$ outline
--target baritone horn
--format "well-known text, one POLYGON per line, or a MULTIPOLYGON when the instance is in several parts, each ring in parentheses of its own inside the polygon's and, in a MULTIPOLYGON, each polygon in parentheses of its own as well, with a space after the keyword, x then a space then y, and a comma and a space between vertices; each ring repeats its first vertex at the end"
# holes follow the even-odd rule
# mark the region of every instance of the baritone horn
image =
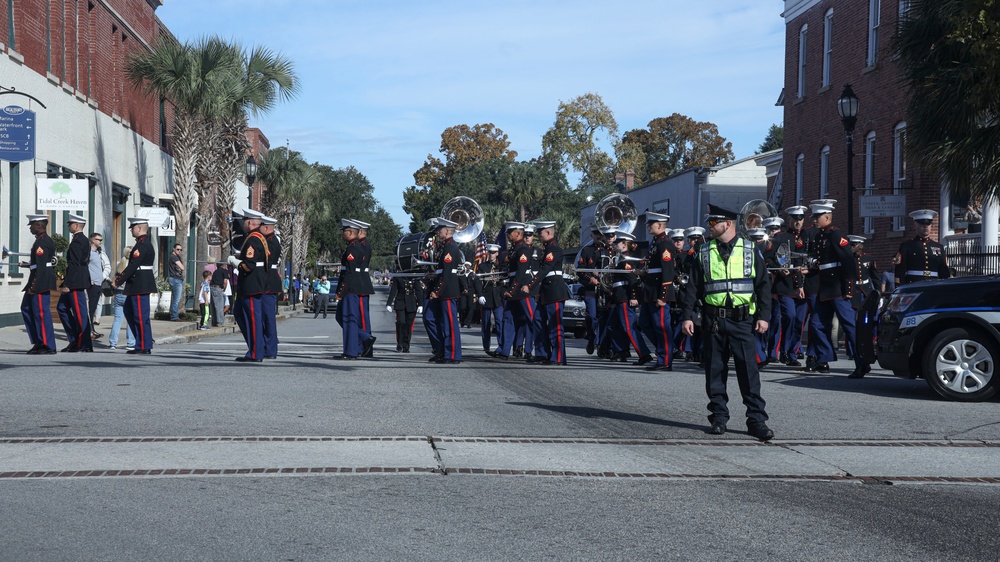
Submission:
POLYGON ((635 205, 625 194, 615 193, 602 198, 595 207, 594 216, 594 222, 599 227, 613 227, 619 231, 631 233, 637 225, 638 213, 635 205))
POLYGON ((774 205, 764 200, 759 199, 747 202, 743 207, 739 214, 739 219, 737 222, 738 230, 738 234, 745 237, 750 229, 762 228, 764 219, 778 216, 778 212, 774 205))
POLYGON ((458 196, 448 201, 444 206, 440 216, 458 224, 452 237, 456 243, 466 243, 475 240, 483 230, 484 224, 484 214, 480 206, 473 199, 463 196, 458 196))

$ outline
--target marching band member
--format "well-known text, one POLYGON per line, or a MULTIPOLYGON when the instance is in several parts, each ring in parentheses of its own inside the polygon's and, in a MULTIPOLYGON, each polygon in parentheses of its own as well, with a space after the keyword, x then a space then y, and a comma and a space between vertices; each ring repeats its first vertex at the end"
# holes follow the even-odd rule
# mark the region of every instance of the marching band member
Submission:
POLYGON ((522 291, 529 293, 534 292, 538 295, 535 313, 536 330, 535 337, 535 356, 527 361, 542 364, 566 365, 565 337, 562 324, 563 303, 571 297, 570 292, 563 276, 563 252, 555 238, 555 221, 533 221, 543 245, 538 262, 538 271, 528 287, 522 287, 522 291))
POLYGON ((897 287, 912 282, 936 279, 946 279, 950 277, 950 273, 947 262, 947 256, 943 245, 930 238, 931 226, 934 219, 939 214, 934 210, 925 210, 912 211, 909 215, 913 219, 916 235, 913 239, 901 243, 898 251, 894 259, 895 280, 897 287))
MULTIPOLYGON (((863 304, 868 295, 875 290, 880 275, 875 262, 872 257, 864 253, 864 245, 866 237, 858 235, 849 235, 850 248, 855 258, 857 273, 851 305, 856 312, 863 304)), ((858 354, 853 341, 847 349, 848 358, 853 358, 858 354)))
MULTIPOLYGON (((443 358, 443 344, 439 336, 439 319, 436 315, 436 308, 431 305, 429 288, 437 283, 439 275, 430 271, 424 281, 425 288, 423 305, 417 309, 417 313, 422 315, 422 320, 432 350, 432 354, 428 361, 433 362, 443 358)), ((428 243, 433 248, 435 256, 441 250, 441 244, 435 235, 428 243)), ((435 217, 428 220, 429 229, 436 233, 440 218, 435 217)), ((421 259, 430 262, 426 247, 421 254, 421 259)))
POLYGON ((483 349, 488 355, 492 355, 492 333, 496 331, 498 344, 503 332, 503 300, 500 287, 501 281, 498 276, 502 271, 498 262, 500 246, 490 243, 486 248, 488 257, 486 261, 479 264, 476 278, 478 302, 481 307, 481 322, 483 349))
POLYGON ((70 213, 68 217, 68 228, 71 234, 71 240, 66 253, 67 266, 57 306, 58 313, 69 343, 63 352, 92 352, 93 348, 89 323, 89 310, 87 306, 87 290, 92 283, 88 268, 91 252, 91 246, 88 238, 83 231, 87 220, 82 216, 70 213))
MULTIPOLYGON (((699 250, 706 241, 706 230, 699 226, 693 226, 685 229, 685 235, 687 239, 689 248, 685 260, 685 272, 690 276, 693 272, 693 263, 699 250)), ((697 360, 700 367, 704 368, 706 364, 703 355, 703 340, 701 330, 701 322, 695 322, 693 335, 684 334, 684 344, 685 359, 690 361, 697 360)), ((701 307, 696 302, 695 313, 700 314, 701 307)))
POLYGON ((346 246, 341 258, 341 273, 335 298, 338 302, 336 318, 342 328, 343 354, 334 356, 334 359, 345 360, 355 360, 369 351, 364 343, 370 339, 365 337, 364 328, 368 321, 363 306, 363 298, 371 286, 370 277, 365 271, 364 260, 365 249, 358 238, 359 225, 351 219, 342 219, 341 234, 346 246))
POLYGON ((20 262, 21 267, 30 267, 29 277, 23 290, 25 294, 22 300, 21 309, 24 322, 32 347, 28 350, 27 354, 57 354, 50 305, 51 290, 56 289, 56 277, 54 268, 55 246, 47 232, 48 214, 27 214, 29 230, 36 237, 30 252, 30 262, 20 262))
POLYGON ((648 363, 653 359, 638 329, 636 309, 639 304, 638 298, 641 290, 639 281, 633 271, 633 262, 626 259, 635 246, 635 238, 631 233, 620 231, 615 234, 619 260, 615 269, 628 273, 614 273, 613 278, 612 292, 613 310, 608 328, 612 342, 612 361, 627 361, 629 345, 635 349, 639 357, 640 364, 648 363))
POLYGON ((278 295, 283 292, 281 276, 279 270, 279 263, 281 255, 281 243, 276 234, 275 227, 277 221, 274 217, 262 216, 259 232, 264 236, 267 247, 267 261, 266 290, 261 296, 261 307, 262 331, 264 351, 264 359, 275 359, 277 355, 278 345, 277 326, 277 305, 278 295))
MULTIPOLYGON (((639 317, 640 326, 649 324, 657 354, 655 365, 651 365, 645 370, 653 370, 672 371, 674 338, 671 328, 671 306, 676 300, 674 285, 676 274, 675 268, 674 249, 667 236, 667 225, 669 221, 669 215, 651 212, 646 212, 646 221, 647 231, 652 237, 650 241, 646 257, 646 273, 642 278, 642 300, 639 317)), ((642 355, 636 364, 642 365, 648 362, 647 356, 642 355)))
POLYGON ((532 269, 532 256, 535 250, 525 242, 524 233, 525 224, 521 223, 510 223, 506 224, 509 244, 509 284, 504 295, 507 300, 507 306, 511 308, 514 331, 512 344, 516 345, 522 338, 525 343, 524 352, 530 354, 534 343, 531 332, 535 314, 535 302, 530 293, 530 285, 533 280, 532 269), (526 292, 523 287, 529 287, 526 292))
POLYGON ((463 256, 457 244, 452 238, 458 223, 439 217, 435 234, 441 246, 438 255, 437 268, 435 272, 438 276, 436 281, 428 290, 430 294, 430 302, 437 320, 441 356, 434 362, 441 364, 456 364, 462 362, 461 334, 457 306, 460 294, 458 267, 463 261, 463 256))
POLYGON ((367 234, 370 224, 356 219, 350 219, 357 229, 357 241, 360 252, 359 260, 354 266, 363 270, 364 275, 356 277, 361 287, 361 291, 358 296, 361 313, 360 329, 358 334, 362 347, 361 357, 373 358, 373 347, 376 339, 372 334, 370 307, 370 297, 374 292, 370 272, 370 264, 372 251, 371 246, 367 241, 367 234))
MULTIPOLYGON (((674 285, 675 295, 679 293, 684 283, 686 283, 688 254, 685 245, 685 229, 675 229, 668 232, 671 240, 675 274, 674 285)), ((671 328, 673 339, 675 356, 689 362, 693 358, 693 353, 687 350, 691 340, 683 334, 679 304, 676 299, 671 305, 671 328)))
MULTIPOLYGON (((775 271, 773 292, 776 296, 781 313, 782 333, 780 337, 782 344, 779 350, 779 360, 792 367, 798 367, 802 365, 799 360, 801 353, 802 332, 808 308, 808 304, 805 295, 803 274, 798 268, 790 268, 775 271)), ((789 226, 786 231, 777 235, 774 240, 775 244, 787 243, 791 252, 802 254, 807 252, 806 243, 803 237, 802 228, 808 208, 804 206, 793 206, 784 210, 789 219, 789 226)), ((797 263, 800 259, 791 259, 792 263, 797 263)))
MULTIPOLYGON (((593 273, 577 273, 578 278, 581 285, 579 292, 585 305, 587 314, 586 319, 587 338, 586 351, 588 355, 593 354, 598 342, 597 336, 598 332, 598 316, 597 295, 600 288, 600 282, 598 276, 593 273)), ((581 249, 576 265, 576 269, 590 269, 597 268, 598 253, 604 244, 604 238, 599 228, 591 223, 591 241, 584 245, 581 249)))
MULTIPOLYGON (((535 339, 541 328, 537 314, 533 314, 530 321, 523 331, 515 331, 515 349, 514 356, 528 360, 542 352, 542 338, 535 339)), ((524 242, 531 251, 529 258, 529 269, 532 280, 537 277, 539 262, 538 250, 535 245, 535 225, 531 223, 526 223, 524 231, 524 242)), ((533 286, 528 293, 531 299, 532 310, 537 312, 538 287, 533 286)))
MULTIPOLYGON (((614 310, 612 299, 613 295, 610 289, 602 285, 598 289, 598 341, 597 354, 598 358, 608 359, 612 357, 612 341, 608 334, 608 330, 614 310)), ((616 236, 617 232, 615 227, 605 226, 600 229, 604 239, 604 245, 598 249, 597 260, 598 268, 607 269, 611 267, 617 251, 616 236)))
MULTIPOLYGON (((758 371, 762 370, 768 365, 769 361, 767 346, 767 332, 755 332, 755 359, 758 367, 758 371)), ((767 238, 765 228, 754 228, 746 231, 746 238, 752 242, 759 254, 763 257, 766 269, 767 261, 766 251, 767 245, 767 238)), ((770 284, 772 280, 769 271, 766 275, 770 284)), ((768 331, 770 331, 770 315, 767 319, 768 323, 768 331)))
POLYGON ((115 288, 124 285, 127 297, 124 307, 125 318, 136 339, 135 349, 129 350, 126 354, 150 354, 153 344, 150 320, 149 295, 157 291, 153 271, 156 263, 154 246, 149 238, 149 227, 147 218, 128 218, 131 232, 135 242, 126 267, 111 284, 115 288))
MULTIPOLYGON (((783 328, 781 320, 781 309, 776 291, 773 289, 778 272, 769 270, 769 275, 772 285, 772 305, 768 331, 766 337, 766 361, 769 363, 778 361, 781 354, 783 343, 781 339, 783 328)), ((779 239, 784 235, 782 228, 784 220, 776 216, 764 219, 762 223, 767 236, 763 254, 768 267, 778 267, 776 255, 780 245, 779 239)))
MULTIPOLYGON (((820 270, 814 266, 802 267, 803 279, 803 284, 807 307, 808 321, 807 321, 809 340, 806 354, 807 358, 805 366, 807 370, 811 369, 815 366, 819 352, 817 345, 825 329, 816 310, 817 306, 820 287, 820 270)), ((817 222, 820 215, 813 213, 810 218, 812 226, 805 229, 801 234, 805 244, 805 252, 815 261, 817 252, 816 239, 820 232, 817 222)), ((835 204, 837 200, 827 199, 811 201, 811 203, 825 203, 831 206, 835 204)))
POLYGON ((409 353, 413 326, 418 309, 424 303, 424 288, 421 280, 413 277, 393 276, 389 293, 387 299, 387 311, 394 314, 395 320, 396 352, 409 353))

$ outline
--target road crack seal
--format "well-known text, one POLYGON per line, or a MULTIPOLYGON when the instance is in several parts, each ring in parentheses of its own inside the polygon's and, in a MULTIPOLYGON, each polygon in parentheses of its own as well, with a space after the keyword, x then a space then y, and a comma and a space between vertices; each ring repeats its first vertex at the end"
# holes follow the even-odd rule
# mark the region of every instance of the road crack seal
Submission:
POLYGON ((808 454, 803 451, 788 445, 784 444, 771 442, 770 445, 779 447, 796 454, 798 454, 824 465, 828 466, 836 470, 842 476, 854 478, 854 476, 848 471, 835 464, 808 454))
POLYGON ((435 438, 432 436, 427 436, 426 439, 431 448, 437 467, 430 472, 443 475, 448 475, 447 469, 444 465, 439 449, 437 448, 435 438))

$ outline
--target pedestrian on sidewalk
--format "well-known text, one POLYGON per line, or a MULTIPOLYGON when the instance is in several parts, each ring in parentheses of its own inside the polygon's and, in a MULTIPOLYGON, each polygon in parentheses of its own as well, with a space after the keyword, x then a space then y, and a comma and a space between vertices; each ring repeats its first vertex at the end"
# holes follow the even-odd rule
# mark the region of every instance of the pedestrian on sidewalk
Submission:
POLYGON ((229 274, 224 262, 217 262, 215 271, 212 273, 210 281, 211 301, 212 317, 211 321, 213 327, 225 326, 226 290, 229 284, 229 274))
POLYGON ((182 248, 179 244, 175 244, 172 252, 168 260, 168 282, 171 288, 170 321, 179 321, 179 310, 184 294, 184 282, 185 266, 182 257, 182 248))
POLYGON ((206 270, 202 272, 202 280, 198 294, 198 301, 200 309, 200 317, 199 330, 210 330, 209 322, 210 312, 212 303, 212 299, 210 282, 212 277, 212 272, 206 270))
MULTIPOLYGON (((119 339, 119 332, 124 322, 127 339, 127 345, 126 350, 131 350, 135 349, 135 338, 133 332, 125 322, 124 307, 126 300, 124 287, 116 287, 113 298, 113 306, 114 318, 109 337, 109 349, 113 350, 117 349, 117 343, 119 339)), ((122 273, 128 264, 128 257, 132 249, 132 246, 125 246, 122 251, 122 257, 116 266, 115 271, 116 275, 122 273)))
POLYGON ((103 238, 102 234, 94 232, 90 235, 91 249, 88 267, 91 279, 91 284, 87 290, 87 296, 89 307, 89 313, 91 321, 92 339, 99 339, 102 335, 96 331, 96 326, 100 324, 102 289, 102 285, 105 280, 110 282, 112 270, 109 258, 102 248, 103 238))
POLYGON ((324 275, 317 282, 315 290, 316 294, 316 303, 314 313, 314 319, 317 318, 322 310, 323 318, 326 319, 329 299, 329 294, 331 286, 326 275, 324 275))

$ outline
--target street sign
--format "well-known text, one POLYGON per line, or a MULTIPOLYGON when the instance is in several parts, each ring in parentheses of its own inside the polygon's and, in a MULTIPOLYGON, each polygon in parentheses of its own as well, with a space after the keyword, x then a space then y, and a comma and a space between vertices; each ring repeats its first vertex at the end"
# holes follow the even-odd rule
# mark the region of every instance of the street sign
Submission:
POLYGON ((35 112, 16 105, 5 106, 0 112, 0 160, 15 162, 31 160, 35 158, 35 112))
POLYGON ((906 215, 906 195, 862 195, 860 198, 860 217, 900 217, 906 215))
POLYGON ((135 214, 139 218, 148 218, 151 228, 163 228, 171 218, 172 216, 169 209, 160 207, 140 207, 135 214))
POLYGON ((218 232, 211 232, 207 234, 207 241, 208 245, 213 246, 218 246, 222 244, 222 238, 218 232))

